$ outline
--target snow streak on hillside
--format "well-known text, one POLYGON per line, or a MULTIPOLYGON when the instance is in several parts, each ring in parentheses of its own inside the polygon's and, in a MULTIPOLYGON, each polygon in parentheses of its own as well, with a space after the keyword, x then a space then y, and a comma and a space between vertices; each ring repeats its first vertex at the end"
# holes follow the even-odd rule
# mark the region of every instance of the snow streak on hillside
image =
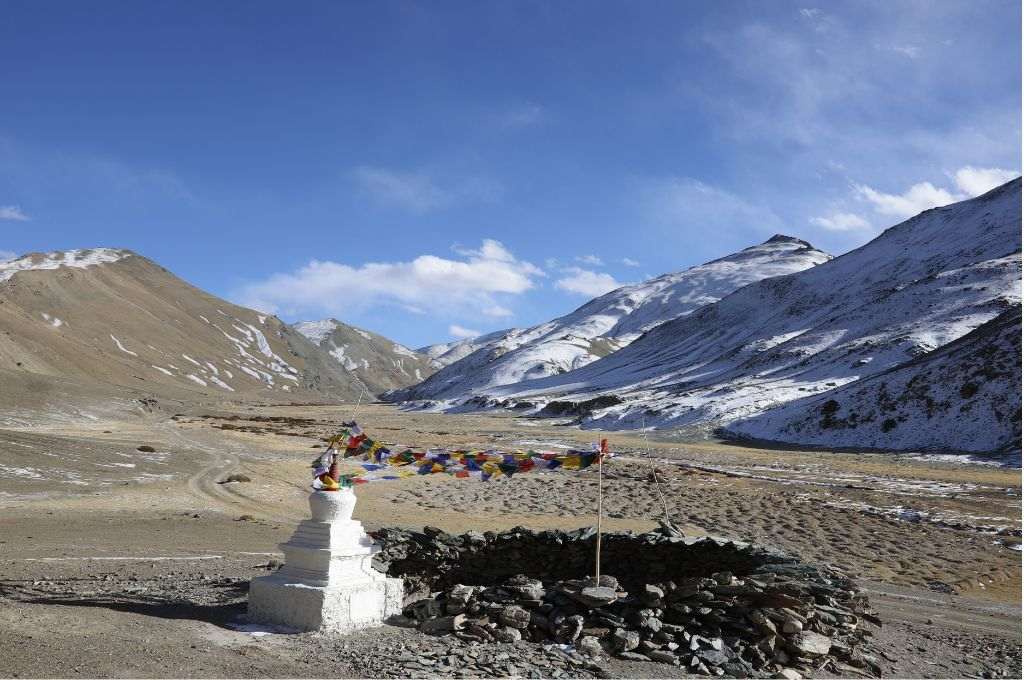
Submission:
POLYGON ((638 284, 621 287, 591 301, 569 314, 532 328, 503 331, 452 346, 438 347, 438 358, 444 358, 457 351, 466 351, 465 356, 449 364, 423 383, 389 396, 391 400, 445 400, 448 405, 464 401, 493 388, 572 371, 619 350, 658 324, 687 315, 753 281, 807 269, 828 260, 831 256, 796 238, 778 235, 765 242, 731 255, 681 272, 667 274, 638 284))

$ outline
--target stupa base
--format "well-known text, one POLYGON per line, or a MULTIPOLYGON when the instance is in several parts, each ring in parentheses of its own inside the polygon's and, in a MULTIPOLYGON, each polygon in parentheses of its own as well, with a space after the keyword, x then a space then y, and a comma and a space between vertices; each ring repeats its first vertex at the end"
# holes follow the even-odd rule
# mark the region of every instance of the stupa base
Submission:
POLYGON ((362 629, 381 625, 387 618, 402 612, 403 588, 401 579, 383 578, 377 581, 327 586, 311 586, 291 581, 286 577, 277 574, 253 579, 250 586, 248 615, 251 621, 282 626, 299 630, 338 633, 347 633, 362 629))

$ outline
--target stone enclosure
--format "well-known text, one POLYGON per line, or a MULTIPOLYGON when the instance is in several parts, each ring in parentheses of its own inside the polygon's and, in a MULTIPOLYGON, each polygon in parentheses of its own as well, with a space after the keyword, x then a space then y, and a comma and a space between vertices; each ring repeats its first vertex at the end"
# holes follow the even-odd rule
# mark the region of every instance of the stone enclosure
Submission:
POLYGON ((683 666, 694 673, 739 677, 796 676, 821 669, 848 676, 879 676, 877 660, 858 649, 870 633, 865 623, 880 624, 853 581, 833 567, 804 565, 794 558, 758 547, 708 539, 690 540, 668 524, 648 534, 608 534, 602 538, 602 576, 600 584, 593 583, 595 532, 591 529, 536 532, 520 528, 500 533, 469 533, 456 536, 428 527, 422 532, 386 528, 372 534, 382 549, 374 558, 374 567, 405 582, 404 615, 426 633, 454 636, 469 643, 528 641, 572 645, 576 652, 596 659, 606 654, 637 661, 654 661, 683 666))

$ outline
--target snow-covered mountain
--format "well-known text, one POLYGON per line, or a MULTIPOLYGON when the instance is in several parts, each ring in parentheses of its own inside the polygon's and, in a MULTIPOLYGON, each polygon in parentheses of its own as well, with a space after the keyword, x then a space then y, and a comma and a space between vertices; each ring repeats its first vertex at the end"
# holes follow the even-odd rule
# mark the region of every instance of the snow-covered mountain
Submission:
POLYGON ((726 426, 729 433, 740 436, 813 445, 915 450, 951 447, 949 442, 959 442, 957 449, 974 452, 1004 451, 1021 447, 1021 309, 1017 305, 955 341, 894 368, 813 397, 806 397, 726 426))
MULTIPOLYGON (((974 199, 927 211, 890 229, 863 247, 804 271, 753 283, 694 313, 655 327, 623 350, 564 375, 488 389, 477 405, 525 402, 553 413, 572 413, 588 426, 621 428, 647 426, 686 428, 704 431, 756 415, 792 401, 819 394, 892 370, 953 342, 1021 303, 1021 183, 1019 178, 974 199)), ((970 448, 966 433, 945 443, 947 448, 970 448)), ((759 437, 787 440, 783 433, 776 435, 759 426, 759 437)))
POLYGON ((295 329, 328 353, 350 373, 356 376, 366 387, 370 395, 410 385, 421 381, 434 372, 435 368, 429 357, 409 349, 382 336, 332 319, 294 323, 295 329))
POLYGON ((796 238, 777 235, 767 241, 725 257, 679 272, 667 274, 638 284, 624 286, 592 300, 569 314, 531 328, 502 331, 451 346, 437 346, 425 349, 436 354, 435 360, 442 362, 455 353, 464 354, 421 383, 388 396, 393 401, 442 400, 449 404, 461 402, 499 386, 560 374, 579 368, 619 350, 658 324, 687 315, 754 281, 807 269, 830 259, 829 255, 796 238))
POLYGON ((295 399, 326 396, 355 398, 359 392, 357 379, 298 332, 276 318, 234 305, 188 284, 155 263, 128 250, 101 248, 27 255, 0 265, 0 401, 17 404, 44 394, 128 393, 145 397, 161 396, 183 400, 295 399))
POLYGON ((498 341, 505 336, 515 331, 517 329, 505 329, 490 333, 447 343, 441 343, 418 348, 417 352, 429 356, 435 368, 439 369, 449 365, 467 356, 482 347, 498 341))

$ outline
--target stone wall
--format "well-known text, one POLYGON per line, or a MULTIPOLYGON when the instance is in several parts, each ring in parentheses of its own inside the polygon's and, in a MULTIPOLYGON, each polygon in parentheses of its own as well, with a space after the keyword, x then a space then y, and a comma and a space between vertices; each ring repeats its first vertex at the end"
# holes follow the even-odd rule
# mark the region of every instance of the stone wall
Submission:
POLYGON ((392 576, 402 576, 406 586, 405 615, 425 633, 453 636, 471 643, 528 641, 572 645, 577 652, 596 659, 607 653, 627 659, 676 664, 698 674, 748 677, 780 672, 791 678, 824 668, 841 675, 878 674, 877 662, 857 649, 869 633, 863 621, 879 623, 853 581, 833 567, 807 565, 792 557, 756 546, 710 540, 689 540, 669 524, 647 534, 607 534, 602 539, 602 576, 600 582, 593 581, 595 534, 592 529, 537 532, 518 527, 509 531, 451 535, 430 527, 421 532, 386 528, 373 535, 382 547, 374 566, 392 576))

